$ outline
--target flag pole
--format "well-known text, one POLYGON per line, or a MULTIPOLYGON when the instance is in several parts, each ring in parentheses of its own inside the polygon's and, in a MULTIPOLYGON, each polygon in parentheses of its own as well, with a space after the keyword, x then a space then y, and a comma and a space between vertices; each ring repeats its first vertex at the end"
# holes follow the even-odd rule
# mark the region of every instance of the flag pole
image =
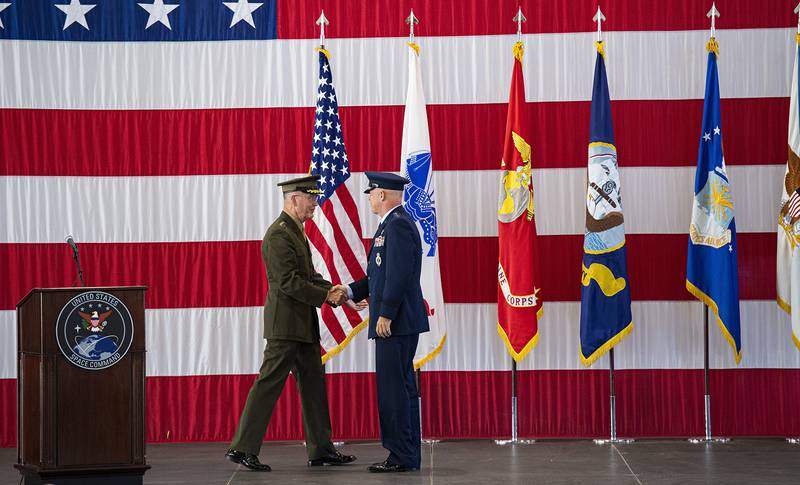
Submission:
MULTIPOLYGON (((633 439, 618 439, 617 435, 615 379, 614 356, 614 347, 609 350, 609 375, 610 393, 609 397, 610 401, 610 435, 609 439, 594 439, 594 443, 600 445, 618 443, 624 444, 633 442, 633 439)), ((592 19, 597 25, 596 40, 597 44, 603 42, 602 29, 602 23, 606 18, 598 5, 597 10, 592 19)))
POLYGON ((415 369, 415 377, 416 385, 418 396, 419 416, 420 430, 420 434, 421 442, 424 442, 424 439, 422 439, 423 433, 423 427, 422 420, 423 416, 422 409, 422 396, 420 382, 421 384, 421 373, 419 369, 415 369))
MULTIPOLYGON (((320 26, 320 49, 324 49, 325 31, 325 26, 330 24, 328 20, 324 14, 324 10, 321 10, 321 14, 315 23, 320 26)), ((332 441, 333 445, 337 447, 344 445, 346 443, 343 441, 332 441)), ((322 368, 324 377, 326 373, 326 366, 323 362, 322 368)))
POLYGON ((518 439, 518 418, 517 395, 517 363, 512 357, 511 380, 511 395, 512 399, 511 406, 511 440, 495 440, 495 444, 500 446, 509 445, 523 445, 535 443, 535 440, 529 439, 518 439))
MULTIPOLYGON (((495 440, 495 444, 500 445, 517 445, 532 444, 536 440, 522 440, 518 438, 518 428, 517 395, 517 362, 512 357, 511 364, 511 440, 495 440)), ((518 7, 518 12, 512 20, 517 24, 517 42, 522 42, 522 23, 526 21, 526 17, 522 13, 521 7, 518 7)))
POLYGON ((599 445, 610 444, 626 444, 633 443, 635 439, 623 438, 621 439, 617 437, 616 407, 615 378, 614 355, 614 348, 612 347, 609 351, 609 368, 610 390, 610 439, 595 439, 594 443, 599 445))
MULTIPOLYGON (((798 15, 797 34, 798 37, 800 37, 800 3, 794 8, 794 13, 798 15)), ((792 444, 800 444, 800 438, 794 437, 788 437, 787 436, 786 441, 792 444)), ((795 69, 797 69, 797 66, 795 66, 795 69)))
MULTIPOLYGON (((430 444, 438 443, 439 440, 423 438, 423 417, 422 404, 421 381, 421 368, 415 370, 415 374, 418 397, 420 431, 421 443, 430 444)), ((405 19, 405 23, 409 25, 409 34, 408 43, 410 44, 414 43, 414 28, 415 24, 419 24, 419 19, 415 16, 412 8, 408 17, 405 19)), ((412 76, 411 72, 409 72, 409 76, 412 76)))
MULTIPOLYGON (((692 443, 709 443, 713 442, 720 443, 725 443, 730 440, 727 438, 716 438, 712 437, 711 428, 711 401, 709 381, 709 308, 704 302, 702 306, 704 314, 704 418, 705 436, 702 438, 694 438, 687 440, 692 443)), ((714 1, 706 16, 710 18, 711 22, 710 33, 710 38, 715 40, 715 19, 720 16, 720 12, 717 10, 714 1)))
POLYGON ((418 393, 419 413, 420 425, 420 431, 421 443, 426 444, 433 444, 441 442, 438 439, 426 438, 423 437, 423 430, 424 428, 422 418, 423 420, 422 404, 421 381, 421 376, 422 372, 421 368, 415 371, 417 391, 418 393))
MULTIPOLYGON (((704 405, 705 427, 705 440, 710 441, 712 437, 711 430, 710 401, 709 378, 709 321, 708 306, 704 304, 703 306, 704 310, 704 405)), ((713 23, 712 25, 712 33, 713 31, 713 23)))
POLYGON ((709 380, 709 309, 707 305, 703 303, 704 321, 704 420, 705 434, 704 438, 692 438, 687 441, 697 444, 708 443, 727 443, 731 439, 722 437, 714 438, 711 432, 711 401, 709 380))
POLYGON ((325 26, 330 24, 328 20, 324 14, 324 9, 322 9, 320 17, 316 21, 316 25, 320 25, 320 48, 324 49, 325 35, 325 26))
POLYGON ((612 442, 617 441, 616 418, 615 393, 614 368, 614 350, 613 347, 609 350, 609 367, 610 389, 610 422, 611 434, 610 438, 612 442))
MULTIPOLYGON (((427 441, 422 438, 423 434, 423 423, 422 400, 421 385, 420 387, 421 379, 421 370, 416 368, 415 372, 417 391, 418 395, 419 417, 421 442, 424 443, 427 441)), ((414 15, 412 7, 409 15, 404 21, 409 25, 410 29, 409 38, 409 43, 414 43, 414 25, 419 23, 418 19, 414 15)), ((411 76, 411 72, 409 72, 409 76, 411 76)))

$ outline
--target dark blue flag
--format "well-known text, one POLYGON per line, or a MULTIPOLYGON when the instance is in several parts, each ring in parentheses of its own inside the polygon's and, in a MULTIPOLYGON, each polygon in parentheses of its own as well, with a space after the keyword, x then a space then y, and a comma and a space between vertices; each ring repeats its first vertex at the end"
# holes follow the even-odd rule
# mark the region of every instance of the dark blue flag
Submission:
POLYGON ((588 170, 586 226, 581 284, 582 283, 580 328, 581 358, 583 364, 589 366, 631 332, 633 328, 626 258, 624 223, 620 191, 620 184, 610 102, 602 42, 597 42, 597 53, 593 85, 588 152, 588 170))

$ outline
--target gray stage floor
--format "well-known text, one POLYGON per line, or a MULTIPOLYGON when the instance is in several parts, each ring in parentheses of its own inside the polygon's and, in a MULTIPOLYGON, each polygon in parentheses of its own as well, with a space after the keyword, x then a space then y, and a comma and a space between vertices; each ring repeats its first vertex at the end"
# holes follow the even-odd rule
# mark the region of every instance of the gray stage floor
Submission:
MULTIPOLYGON (((378 443, 346 443, 341 450, 359 456, 354 465, 340 467, 306 468, 303 445, 296 443, 266 443, 260 458, 274 468, 269 474, 252 472, 223 460, 226 443, 148 444, 148 461, 153 467, 145 476, 145 483, 154 485, 181 484, 225 484, 286 483, 327 485, 346 484, 484 484, 494 485, 521 484, 703 484, 707 483, 734 484, 800 484, 800 446, 776 439, 738 439, 725 444, 694 445, 680 440, 644 441, 623 445, 595 445, 590 441, 541 441, 531 445, 497 446, 491 441, 454 441, 423 445, 423 470, 408 473, 379 475, 365 472, 366 465, 383 460, 386 455, 378 443)), ((0 449, 0 484, 19 484, 19 476, 12 466, 16 458, 16 449, 0 449)))

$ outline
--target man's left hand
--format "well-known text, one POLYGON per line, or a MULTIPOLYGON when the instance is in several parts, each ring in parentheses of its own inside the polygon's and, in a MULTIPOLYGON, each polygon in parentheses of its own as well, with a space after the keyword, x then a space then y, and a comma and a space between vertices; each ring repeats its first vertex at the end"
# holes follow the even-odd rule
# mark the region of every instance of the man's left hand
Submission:
POLYGON ((361 311, 367 308, 368 304, 367 300, 362 300, 359 302, 354 302, 353 300, 349 299, 344 303, 344 304, 350 308, 355 311, 361 311))
POLYGON ((385 317, 381 316, 378 320, 376 324, 376 331, 377 335, 381 337, 386 338, 391 336, 391 330, 390 326, 391 324, 391 320, 385 317))

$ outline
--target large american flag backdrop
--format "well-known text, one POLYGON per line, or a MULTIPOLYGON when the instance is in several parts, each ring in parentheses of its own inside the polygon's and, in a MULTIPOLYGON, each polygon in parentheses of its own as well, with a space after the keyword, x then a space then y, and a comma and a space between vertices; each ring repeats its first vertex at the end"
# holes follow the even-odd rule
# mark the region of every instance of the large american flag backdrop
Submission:
MULTIPOLYGON (((64 237, 71 232, 79 243, 88 285, 147 284, 147 428, 150 441, 229 440, 260 361, 265 276, 260 256, 261 237, 282 206, 275 182, 309 172, 319 76, 318 31, 314 23, 323 6, 330 23, 327 42, 352 176, 345 183, 357 207, 362 239, 370 238, 378 224, 361 192, 367 170, 398 170, 406 79, 406 18, 411 7, 420 19, 416 40, 422 45, 431 145, 436 161, 440 259, 449 337, 442 353, 422 369, 423 434, 432 437, 485 437, 510 435, 510 359, 496 333, 497 189, 516 26, 511 20, 519 3, 528 20, 524 26, 526 97, 530 107, 537 222, 546 292, 539 344, 519 366, 519 434, 542 437, 595 437, 609 434, 607 356, 588 370, 581 367, 578 345, 587 138, 594 59, 594 2, 466 0, 456 2, 391 0, 359 1, 9 0, 0 3, 0 275, 0 446, 16 444, 15 303, 33 287, 72 286, 76 275, 64 237)), ((634 331, 616 350, 618 429, 620 436, 686 436, 703 434, 702 308, 685 289, 686 242, 702 110, 707 36, 706 2, 611 0, 603 3, 607 64, 624 199, 634 331)), ((739 244, 743 358, 738 367, 719 332, 711 331, 712 432, 724 435, 800 435, 800 352, 792 345, 789 318, 775 304, 775 223, 786 158, 788 99, 796 20, 791 2, 723 1, 717 31, 726 159, 735 197, 739 244)), ((327 364, 334 435, 341 439, 378 437, 372 348, 362 332, 327 364)), ((274 415, 267 437, 294 440, 303 435, 298 396, 289 384, 274 415)))

